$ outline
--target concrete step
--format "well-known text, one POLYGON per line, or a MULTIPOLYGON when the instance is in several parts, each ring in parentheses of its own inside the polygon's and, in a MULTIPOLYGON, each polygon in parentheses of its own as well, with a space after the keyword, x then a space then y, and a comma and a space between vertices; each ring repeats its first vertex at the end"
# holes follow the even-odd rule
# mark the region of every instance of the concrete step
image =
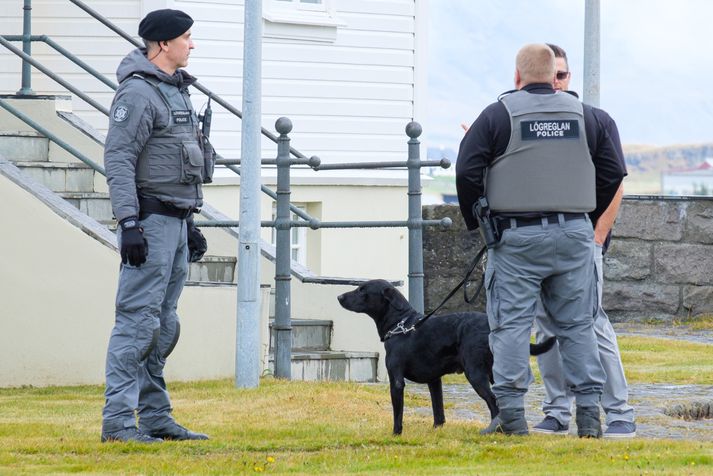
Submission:
MULTIPOLYGON (((377 378, 377 371, 378 353, 372 352, 328 351, 313 351, 309 352, 293 352, 291 362, 291 376, 292 380, 315 381, 322 381, 326 380, 337 381, 368 382, 375 382, 377 378)), ((269 361, 270 372, 274 373, 274 355, 270 352, 269 361)))
POLYGON ((117 221, 113 218, 110 220, 96 220, 100 223, 105 226, 110 230, 115 233, 118 227, 118 225, 117 221))
MULTIPOLYGON (((330 349, 333 322, 329 320, 292 319, 291 323, 292 329, 292 345, 291 347, 293 351, 326 351, 330 349)), ((273 330, 274 320, 270 320, 270 352, 274 351, 275 338, 273 330)))
POLYGON ((187 280, 193 282, 226 283, 236 283, 236 273, 237 261, 236 257, 216 256, 205 255, 199 262, 189 263, 189 272, 187 280))
POLYGON ((15 165, 19 168, 26 174, 44 185, 51 190, 57 192, 94 192, 94 185, 95 171, 89 167, 81 163, 77 163, 26 161, 16 161, 15 165))
MULTIPOLYGON (((113 216, 109 194, 94 191, 95 171, 83 163, 48 162, 48 139, 31 135, 5 134, 0 133, 0 154, 12 161, 25 174, 47 187, 82 212, 88 215, 115 232, 118 225, 113 216)), ((204 256, 200 262, 190 263, 187 281, 190 285, 215 285, 234 284, 236 280, 236 257, 204 256)))
POLYGON ((47 161, 49 156, 49 139, 35 135, 28 134, 6 133, 0 133, 0 155, 11 161, 47 161))
POLYGON ((98 192, 59 192, 58 195, 83 212, 96 220, 102 222, 107 222, 113 220, 113 214, 108 193, 98 192))

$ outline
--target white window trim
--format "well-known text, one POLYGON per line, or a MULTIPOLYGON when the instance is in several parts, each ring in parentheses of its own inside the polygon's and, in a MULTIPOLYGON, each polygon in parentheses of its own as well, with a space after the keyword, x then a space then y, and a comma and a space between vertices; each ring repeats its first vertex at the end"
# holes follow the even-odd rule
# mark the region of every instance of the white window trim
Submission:
MULTIPOLYGON (((294 227, 290 229, 290 254, 291 260, 295 261, 303 266, 307 267, 307 229, 304 227, 294 227), (297 243, 293 242, 293 237, 296 232, 297 238, 297 243), (296 256, 292 255, 296 251, 296 256)), ((271 242, 272 246, 276 246, 276 228, 272 228, 271 235, 271 242)), ((307 203, 293 203, 291 204, 306 212, 307 210, 307 203)), ((276 204, 272 203, 272 220, 276 220, 276 204)), ((297 215, 291 211, 290 216, 290 220, 298 220, 297 215)))
POLYGON ((320 26, 331 27, 345 26, 346 24, 337 18, 335 4, 334 0, 323 0, 322 5, 301 4, 295 1, 289 3, 276 0, 264 0, 263 7, 263 16, 265 20, 274 23, 284 23, 300 25, 320 26))

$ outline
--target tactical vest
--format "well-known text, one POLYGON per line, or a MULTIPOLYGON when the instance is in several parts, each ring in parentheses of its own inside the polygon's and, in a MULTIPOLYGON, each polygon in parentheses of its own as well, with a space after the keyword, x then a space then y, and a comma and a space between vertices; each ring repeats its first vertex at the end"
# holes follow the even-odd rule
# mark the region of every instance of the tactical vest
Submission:
POLYGON ((487 169, 485 181, 486 196, 493 212, 590 212, 596 207, 595 182, 595 171, 587 144, 581 101, 566 93, 544 94, 533 94, 522 90, 500 98, 509 113, 511 122, 511 137, 506 151, 494 160, 487 169))
POLYGON ((145 77, 137 74, 133 76, 139 78, 153 86, 169 112, 169 122, 165 128, 154 128, 137 161, 136 182, 139 195, 158 198, 182 208, 193 208, 202 206, 202 193, 201 184, 211 182, 212 166, 204 156, 197 116, 191 104, 187 93, 174 86, 152 77, 145 77))

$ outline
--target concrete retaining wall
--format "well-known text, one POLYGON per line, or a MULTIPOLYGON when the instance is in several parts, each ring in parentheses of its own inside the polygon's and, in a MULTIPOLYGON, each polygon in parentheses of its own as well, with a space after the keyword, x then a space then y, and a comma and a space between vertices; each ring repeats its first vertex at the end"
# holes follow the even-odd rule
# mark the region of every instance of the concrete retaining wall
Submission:
MULTIPOLYGON (((656 197, 626 197, 623 203, 614 230, 614 239, 604 261, 605 270, 604 307, 613 321, 675 320, 713 314, 713 198, 671 199, 656 197)), ((425 220, 449 216, 455 224, 446 232, 432 227, 424 232, 424 261, 426 310, 434 308, 463 277, 469 262, 482 245, 478 234, 467 231, 457 206, 449 205, 424 206, 423 213, 425 220)), ((462 294, 456 294, 444 309, 452 310, 484 310, 485 304, 482 296, 473 304, 465 304, 462 294)), ((472 275, 473 291, 482 274, 482 267, 472 275)))

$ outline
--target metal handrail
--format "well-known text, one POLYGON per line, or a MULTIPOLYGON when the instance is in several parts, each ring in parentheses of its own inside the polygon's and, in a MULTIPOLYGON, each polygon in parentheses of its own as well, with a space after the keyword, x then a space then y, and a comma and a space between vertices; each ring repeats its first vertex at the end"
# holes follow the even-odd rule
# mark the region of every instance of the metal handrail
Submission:
MULTIPOLYGON (((316 170, 324 170, 371 169, 394 168, 407 168, 409 164, 405 161, 392 161, 390 162, 375 162, 355 163, 321 164, 313 168, 316 170)), ((436 166, 444 168, 448 168, 451 164, 449 159, 444 158, 437 160, 426 160, 420 162, 421 167, 432 167, 436 166)))
POLYGON ((0 36, 0 44, 33 66, 58 83, 107 116, 109 116, 109 110, 57 75, 33 58, 14 46, 2 36, 0 36))
MULTIPOLYGON (((32 35, 29 40, 35 42, 37 41, 45 43, 51 47, 84 70, 89 73, 97 79, 114 90, 118 89, 118 85, 107 78, 101 73, 80 59, 72 53, 57 43, 48 36, 46 35, 32 35)), ((2 35, 2 38, 9 41, 24 41, 24 35, 2 35)))
MULTIPOLYGON (((135 46, 140 48, 144 46, 141 43, 80 0, 68 0, 81 9, 135 46)), ((191 85, 200 91, 227 110, 242 120, 242 112, 227 102, 197 81, 191 85)), ((261 133, 266 137, 277 144, 278 140, 278 136, 261 126, 261 133)), ((309 158, 294 148, 290 147, 290 153, 298 158, 307 159, 309 158)))
POLYGON ((31 127, 76 157, 81 161, 104 176, 106 176, 105 169, 87 157, 78 150, 62 140, 53 133, 40 125, 23 113, 12 106, 3 99, 0 98, 0 106, 31 127))
MULTIPOLYGON (((52 72, 36 60, 13 46, 8 42, 15 41, 27 41, 23 35, 0 35, 0 43, 12 52, 38 69, 76 95, 108 116, 109 112, 99 104, 52 72)), ((35 35, 29 37, 29 41, 40 41, 44 42, 84 70, 114 90, 118 89, 118 85, 109 80, 99 72, 45 35, 35 35)), ((230 165, 240 165, 240 159, 220 159, 216 163, 224 166, 240 176, 240 169, 230 165)), ((225 107, 242 119, 242 114, 237 110, 217 96, 212 96, 212 99, 225 107)), ((301 209, 290 203, 290 209, 297 215, 306 220, 310 220, 314 218, 301 209)), ((295 150, 303 159, 303 163, 313 167, 319 163, 319 159, 314 156, 308 159, 295 150)), ((268 188, 261 184, 261 191, 274 200, 278 199, 276 194, 268 188)), ((275 159, 265 159, 260 162, 264 165, 275 164, 275 159)), ((97 164, 90 160, 88 164, 97 171, 97 164)), ((86 157, 72 153, 86 164, 86 157)), ((201 86, 209 94, 213 94, 201 86)))
MULTIPOLYGON (((310 228, 315 230, 325 228, 388 228, 407 227, 412 224, 409 220, 393 221, 376 221, 326 222, 315 219, 304 221, 295 221, 283 222, 282 225, 292 227, 310 228)), ((235 220, 212 220, 208 221, 201 221, 196 224, 201 227, 239 227, 239 221, 235 220)), ((421 220, 420 223, 424 226, 440 226, 447 229, 453 222, 447 217, 439 220, 421 220)), ((267 228, 276 227, 278 223, 274 220, 263 220, 260 225, 267 228)))
MULTIPOLYGON (((25 42, 40 41, 44 42, 84 70, 114 90, 119 87, 99 72, 45 35, 2 35, 0 39, 1 44, 18 56, 107 116, 110 112, 101 105, 44 66, 29 55, 13 46, 9 41, 21 41, 25 42)), ((291 161, 291 165, 307 165, 315 170, 373 169, 381 168, 410 168, 408 162, 402 161, 374 163, 321 164, 319 158, 315 156, 309 158, 289 145, 289 154, 298 157, 291 161)), ((40 132, 67 150, 95 170, 103 172, 103 168, 20 112, 5 103, 3 107, 40 132)), ((141 43, 80 0, 68 0, 136 47, 142 47, 141 43)), ((337 222, 321 222, 290 202, 289 209, 305 221, 295 222, 294 226, 316 228, 339 227, 337 222)), ((242 120, 242 113, 204 86, 197 82, 192 85, 242 120)), ((345 222, 342 227, 383 226, 410 226, 409 222, 375 222, 353 225, 345 222)), ((240 159, 221 159, 217 162, 240 176, 240 169, 232 165, 240 165, 240 159)), ((419 167, 434 166, 449 167, 450 163, 446 158, 438 161, 421 161, 419 167)), ((278 137, 261 126, 261 133, 278 144, 278 137)), ((277 194, 261 184, 261 191, 277 201, 277 194)), ((262 165, 273 165, 277 163, 276 159, 261 160, 262 165)), ((447 226, 440 222, 433 222, 438 225, 447 226)))

